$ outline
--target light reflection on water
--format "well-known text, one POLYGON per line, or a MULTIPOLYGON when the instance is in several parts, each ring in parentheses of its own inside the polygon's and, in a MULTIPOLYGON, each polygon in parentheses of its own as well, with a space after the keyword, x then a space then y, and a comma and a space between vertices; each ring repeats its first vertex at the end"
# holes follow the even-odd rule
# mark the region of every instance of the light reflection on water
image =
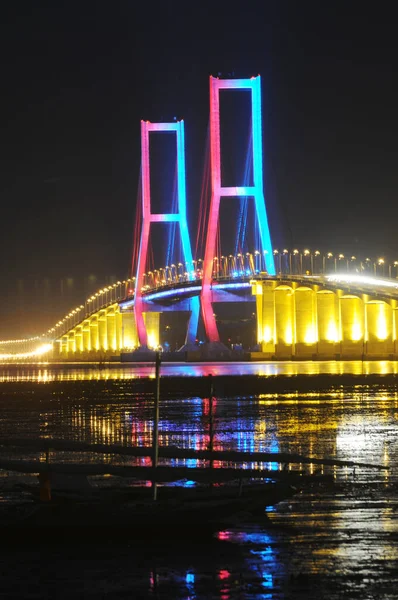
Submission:
MULTIPOLYGON (((338 490, 320 489, 309 490, 267 512, 273 526, 249 524, 219 532, 218 538, 237 551, 231 555, 195 548, 188 558, 169 545, 163 556, 139 562, 141 571, 134 560, 127 560, 122 554, 114 566, 130 588, 132 597, 209 598, 219 599, 304 597, 311 599, 350 597, 351 593, 360 599, 364 584, 375 597, 380 597, 378 586, 387 586, 397 562, 398 510, 397 488, 398 444, 398 398, 395 388, 375 386, 363 392, 350 388, 329 389, 322 392, 273 394, 233 399, 217 397, 214 403, 214 449, 293 452, 320 458, 324 456, 392 466, 391 472, 375 471, 366 468, 344 469, 325 467, 324 473, 336 473, 338 490)), ((91 392, 90 383, 66 384, 54 395, 42 396, 40 384, 32 384, 33 396, 18 394, 16 385, 13 393, 0 394, 0 436, 15 434, 32 437, 44 436, 91 442, 149 446, 152 440, 152 399, 150 395, 134 396, 128 393, 127 385, 122 378, 117 385, 104 388, 101 397, 91 392)), ((160 444, 199 449, 207 448, 209 443, 209 400, 195 397, 181 400, 166 398, 161 401, 160 444)), ((92 455, 80 454, 80 459, 125 464, 150 464, 150 458, 140 458, 92 455)), ((61 452, 60 460, 79 460, 79 455, 61 452)), ((207 461, 172 461, 194 467, 207 461)), ((297 465, 309 471, 323 472, 320 466, 297 465)))
MULTIPOLYGON (((276 361, 274 362, 237 362, 165 363, 161 364, 161 373, 163 377, 171 376, 194 377, 212 375, 216 376, 229 375, 241 375, 270 376, 283 375, 287 376, 304 375, 387 375, 398 374, 398 361, 276 361)), ((44 383, 54 381, 63 381, 128 380, 139 378, 155 378, 154 364, 148 363, 110 363, 106 366, 93 363, 66 363, 58 365, 40 363, 20 366, 0 365, 0 382, 25 381, 38 381, 44 383)))

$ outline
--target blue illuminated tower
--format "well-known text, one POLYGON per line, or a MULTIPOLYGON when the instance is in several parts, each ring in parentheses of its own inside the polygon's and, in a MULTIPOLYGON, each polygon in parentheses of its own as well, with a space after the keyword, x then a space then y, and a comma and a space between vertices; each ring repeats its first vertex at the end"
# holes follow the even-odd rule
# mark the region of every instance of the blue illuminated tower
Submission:
POLYGON ((213 262, 215 254, 217 229, 219 220, 220 197, 235 197, 250 196, 254 198, 255 206, 255 212, 257 217, 261 244, 265 260, 267 271, 270 275, 275 275, 275 270, 272 246, 267 217, 263 186, 262 122, 261 113, 261 77, 257 76, 250 79, 221 79, 210 77, 210 139, 212 192, 207 236, 203 269, 203 282, 201 298, 202 310, 206 334, 210 342, 219 342, 219 335, 211 301, 211 289, 213 266, 213 262), (253 186, 223 187, 221 181, 220 112, 219 92, 223 89, 234 90, 249 90, 251 94, 252 126, 253 168, 253 186))

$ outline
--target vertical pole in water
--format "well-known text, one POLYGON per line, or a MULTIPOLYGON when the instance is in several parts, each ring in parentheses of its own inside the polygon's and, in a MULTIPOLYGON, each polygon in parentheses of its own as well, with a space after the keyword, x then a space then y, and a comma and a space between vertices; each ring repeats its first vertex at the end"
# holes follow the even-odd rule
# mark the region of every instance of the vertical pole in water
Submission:
MULTIPOLYGON (((213 379, 211 374, 209 374, 209 431, 209 450, 211 454, 214 448, 213 437, 214 437, 213 418, 213 394, 214 390, 213 385, 213 379)), ((214 459, 210 458, 209 468, 213 468, 213 460, 214 459)))
POLYGON ((152 464, 154 476, 152 481, 153 493, 153 500, 157 501, 157 491, 156 470, 158 463, 158 438, 159 416, 160 387, 160 354, 157 350, 155 360, 155 373, 156 389, 154 407, 154 415, 153 438, 153 455, 152 464))

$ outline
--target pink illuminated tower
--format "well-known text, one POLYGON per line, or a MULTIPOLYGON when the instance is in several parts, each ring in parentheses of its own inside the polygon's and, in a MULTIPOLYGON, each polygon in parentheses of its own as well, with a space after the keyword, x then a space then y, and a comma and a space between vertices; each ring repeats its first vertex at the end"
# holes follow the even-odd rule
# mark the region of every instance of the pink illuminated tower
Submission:
POLYGON ((216 239, 219 218, 220 198, 225 197, 250 196, 254 198, 256 215, 258 220, 260 239, 268 273, 274 276, 275 270, 272 247, 267 217, 263 188, 263 161, 262 138, 261 99, 261 77, 257 76, 250 79, 221 79, 210 77, 210 144, 212 192, 203 270, 203 283, 201 297, 202 314, 206 333, 209 342, 219 342, 219 336, 211 300, 211 292, 213 261, 215 255, 216 239), (219 94, 220 90, 247 90, 251 92, 253 163, 253 186, 229 187, 223 187, 221 180, 220 110, 219 94))
MULTIPOLYGON (((187 221, 186 202, 184 131, 184 121, 169 123, 151 123, 147 121, 141 121, 142 174, 142 226, 136 278, 134 309, 138 337, 140 346, 146 347, 148 342, 146 329, 143 314, 144 310, 142 292, 144 274, 147 261, 150 227, 153 222, 170 223, 174 222, 179 223, 183 256, 186 263, 193 265, 187 221), (151 213, 150 175, 149 132, 175 132, 177 149, 177 213, 151 213)), ((191 303, 191 315, 188 327, 186 343, 192 343, 195 339, 199 314, 199 298, 195 298, 191 303)))

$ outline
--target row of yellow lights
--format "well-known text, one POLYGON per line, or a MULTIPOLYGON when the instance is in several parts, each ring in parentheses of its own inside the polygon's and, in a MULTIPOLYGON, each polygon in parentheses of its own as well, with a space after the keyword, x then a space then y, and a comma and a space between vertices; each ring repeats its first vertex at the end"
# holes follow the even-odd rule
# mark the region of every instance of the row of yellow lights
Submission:
POLYGON ((13 340, 10 340, 0 341, 0 344, 7 345, 7 344, 20 343, 25 343, 37 340, 39 340, 41 336, 34 336, 36 337, 13 340))
MULTIPOLYGON (((66 323, 69 319, 78 314, 86 307, 82 304, 71 311, 62 319, 55 324, 55 326, 47 330, 48 331, 40 336, 35 336, 30 338, 18 339, 12 340, 0 341, 0 344, 7 344, 26 343, 33 342, 42 338, 49 334, 56 333, 62 325, 66 323)), ((112 285, 101 289, 90 297, 86 299, 86 304, 88 305, 99 297, 114 289, 120 285, 124 285, 132 282, 136 279, 134 278, 125 280, 119 281, 112 285)))
MULTIPOLYGON (((65 324, 68 320, 81 312, 85 307, 85 305, 80 305, 67 314, 64 318, 57 322, 55 326, 49 329, 44 334, 30 338, 0 341, 0 344, 5 344, 26 343, 35 341, 49 334, 57 333, 60 327, 65 324)), ((112 285, 101 289, 90 297, 86 299, 86 304, 89 305, 101 296, 121 285, 125 285, 129 283, 134 283, 135 277, 123 281, 119 281, 112 285)), ((174 264, 144 274, 145 277, 154 273, 163 271, 166 269, 182 267, 183 263, 179 262, 177 266, 174 264)), ((286 249, 280 251, 276 249, 272 252, 275 256, 279 254, 288 255, 290 250, 286 249)), ((302 252, 304 256, 311 256, 311 250, 305 248, 302 252)), ((385 264, 385 258, 377 258, 377 265, 385 264)), ((292 255, 299 255, 300 251, 297 249, 292 249, 292 255)), ((333 258, 335 254, 328 252, 325 256, 328 258, 333 258)), ((203 260, 203 258, 191 261, 195 265, 203 260)), ((337 258, 344 259, 345 255, 340 253, 336 255, 337 258)), ((258 250, 255 250, 253 255, 258 256, 262 253, 258 250)), ((320 256, 321 252, 315 249, 314 256, 320 256)), ((142 289, 146 290, 152 287, 146 284, 142 289)), ((398 267, 398 261, 394 261, 393 266, 398 267)), ((372 262, 370 258, 366 258, 364 262, 372 262)), ((243 255, 239 253, 236 258, 241 258, 243 255)), ((245 256, 253 256, 248 251, 245 256)), ((219 258, 216 256, 213 260, 218 262, 219 258)), ((351 260, 356 260, 356 256, 351 256, 351 260)), ((221 260, 227 258, 226 256, 221 256, 221 260)), ((229 255, 228 258, 234 258, 234 255, 229 255)), ((188 277, 188 272, 183 273, 188 277)), ((267 254, 266 249, 263 254, 267 254)))
MULTIPOLYGON (((340 253, 335 255, 331 252, 329 252, 323 255, 328 258, 332 258, 335 256, 340 259, 346 258, 344 254, 340 253)), ((276 249, 272 251, 275 256, 281 254, 286 255, 290 253, 289 249, 284 249, 280 251, 276 249)), ((301 253, 305 256, 311 256, 312 252, 308 249, 304 249, 301 253)), ((381 257, 376 260, 377 264, 381 265, 385 264, 385 259, 381 257)), ((294 249, 290 252, 294 255, 300 255, 300 251, 298 249, 294 249)), ((317 257, 321 255, 321 252, 318 250, 314 250, 313 255, 317 257)), ((392 263, 396 268, 398 265, 398 259, 392 263)), ((253 253, 257 256, 261 254, 261 252, 257 250, 253 253)), ((356 256, 351 256, 350 259, 354 261, 354 260, 358 260, 356 256)), ((371 258, 365 258, 365 262, 372 262, 371 258)), ((268 252, 264 250, 264 254, 267 254, 268 252)), ((243 255, 239 254, 236 256, 240 257, 243 255)), ((250 255, 250 253, 246 253, 246 256, 250 255)), ((214 260, 219 260, 216 256, 214 260)), ((225 258, 223 255, 221 258, 225 258)), ((229 256, 232 257, 232 255, 229 256)))
MULTIPOLYGON (((134 281, 136 279, 134 278, 125 280, 119 281, 112 285, 103 288, 99 290, 90 297, 86 299, 86 304, 89 305, 100 297, 116 288, 121 285, 125 285, 134 281)), ((61 327, 67 320, 71 318, 80 312, 85 309, 85 305, 80 305, 74 309, 69 313, 62 319, 52 328, 47 331, 47 333, 52 333, 56 332, 57 328, 61 327)))
POLYGON ((41 344, 38 348, 37 348, 29 352, 15 353, 16 354, 10 353, 6 353, 0 354, 0 361, 7 360, 11 360, 9 359, 15 360, 31 358, 42 356, 46 354, 52 350, 52 344, 41 344))

